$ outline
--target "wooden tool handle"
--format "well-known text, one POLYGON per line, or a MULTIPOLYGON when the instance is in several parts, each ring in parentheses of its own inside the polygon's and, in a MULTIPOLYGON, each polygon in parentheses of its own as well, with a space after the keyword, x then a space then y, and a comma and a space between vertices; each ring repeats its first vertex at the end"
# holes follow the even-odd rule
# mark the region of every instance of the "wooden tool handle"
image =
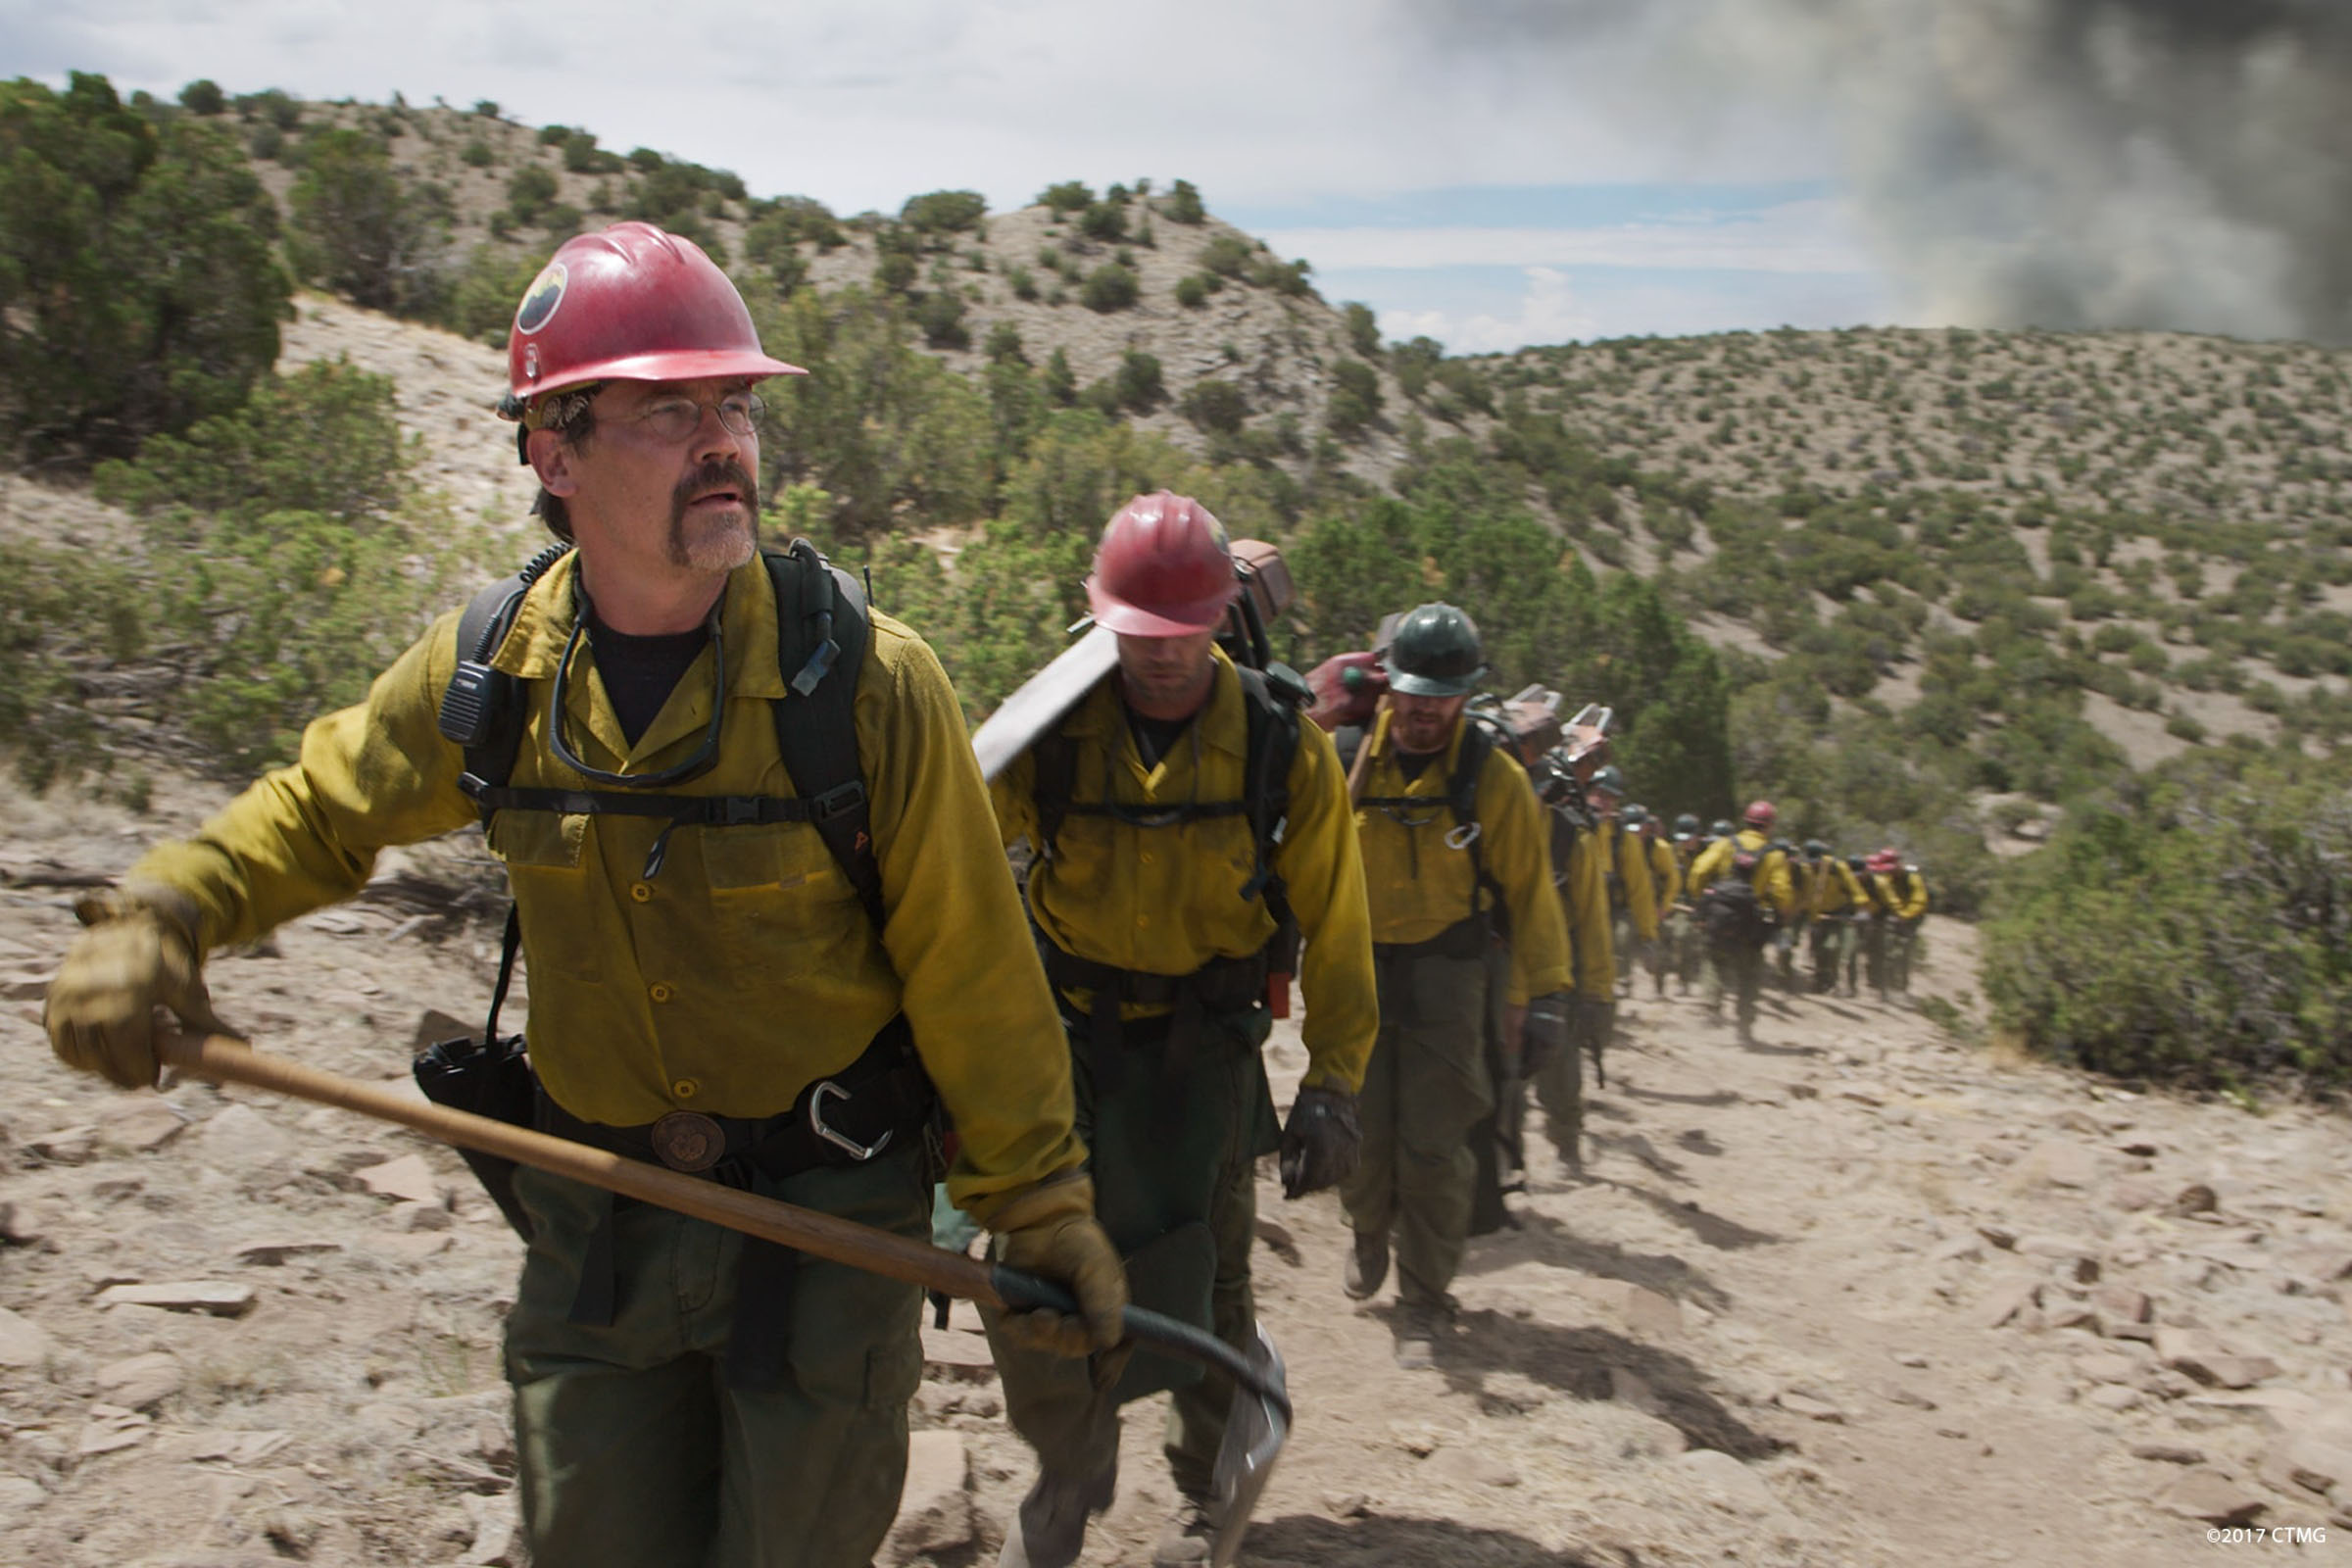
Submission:
POLYGON ((159 1044, 164 1061, 200 1079, 243 1085, 338 1107, 406 1126, 440 1141, 515 1161, 863 1270, 952 1296, 1004 1307, 986 1263, 913 1240, 633 1159, 275 1057, 226 1036, 167 1035, 159 1044))

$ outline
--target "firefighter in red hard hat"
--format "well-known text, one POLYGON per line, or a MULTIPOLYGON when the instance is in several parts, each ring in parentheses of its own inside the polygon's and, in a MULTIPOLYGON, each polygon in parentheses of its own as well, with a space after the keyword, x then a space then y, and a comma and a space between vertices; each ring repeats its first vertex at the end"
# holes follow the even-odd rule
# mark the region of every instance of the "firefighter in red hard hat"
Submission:
MULTIPOLYGON (((1297 675, 1238 665, 1216 642, 1239 584, 1223 528, 1197 501, 1163 492, 1135 498, 1107 523, 1086 587, 1096 622, 1117 634, 1118 668, 1004 768, 991 787, 1005 845, 1026 839, 1037 855, 1027 880, 1030 909, 1064 1020, 1102 1221, 1131 1264, 1140 1304, 1181 1316, 1246 1351, 1255 1335, 1251 1283, 1256 1158, 1279 1151, 1288 1197, 1331 1186, 1354 1169, 1360 1135, 1355 1102, 1377 1028, 1370 922, 1345 774, 1328 734, 1300 717, 1297 675), (1296 968, 1305 1000, 1306 1072, 1280 1132, 1259 1052, 1296 968)), ((1040 1473, 1007 1532, 1000 1568, 1057 1568, 1077 1557, 1089 1513, 1108 1506, 1116 1481, 1120 1403, 1168 1388, 1174 1391, 1165 1449, 1179 1495, 1177 1517, 1154 1551, 1154 1562, 1189 1563, 1210 1555, 1212 1472, 1234 1389, 1225 1375, 1138 1354, 1107 1387, 1076 1363, 1030 1354, 997 1336, 1009 1420, 1040 1454, 1040 1473)))
POLYGON ((1929 907, 1929 894, 1924 875, 1916 864, 1906 863, 1900 851, 1890 845, 1870 856, 1866 863, 1865 885, 1870 896, 1871 916, 1864 933, 1866 971, 1881 1003, 1888 1001, 1894 992, 1908 993, 1911 963, 1919 928, 1929 907))
MULTIPOLYGON (((542 487, 537 512, 567 545, 439 619, 350 708, 310 724, 297 760, 242 794, 190 840, 156 847, 101 901, 48 992, 47 1028, 61 1057, 130 1087, 155 1082, 154 1006, 212 1028, 201 958, 361 889, 381 851, 485 820, 489 850, 506 864, 531 978, 526 1060, 469 1049, 441 1062, 511 1120, 913 1237, 929 1236, 938 1104, 960 1135, 949 1193, 995 1235, 1002 1257, 1070 1285, 1085 1321, 1035 1314, 1034 1331, 1076 1355, 1119 1341, 1125 1273, 1099 1224, 1073 1118, 1069 1059, 952 689, 929 648, 807 547, 758 551, 759 381, 798 370, 765 354, 735 287, 694 243, 641 222, 565 242, 531 285, 514 319, 505 412, 542 487), (781 607, 832 604, 829 633, 781 607), (789 689, 797 725, 776 722, 789 689)), ((893 1521, 906 1464, 906 1405, 921 1377, 918 1290, 526 1167, 496 1191, 530 1240, 506 1330, 524 1525, 542 1568, 842 1568, 869 1562, 893 1521)))
POLYGON ((1716 840, 1697 856, 1690 867, 1689 888, 1710 950, 1709 1012, 1717 1020, 1726 990, 1734 994, 1738 1035, 1741 1044, 1750 1044, 1764 971, 1764 951, 1777 924, 1788 918, 1794 909, 1794 892, 1786 853, 1772 847, 1771 832, 1778 814, 1770 801, 1756 800, 1743 812, 1744 827, 1732 836, 1716 840))

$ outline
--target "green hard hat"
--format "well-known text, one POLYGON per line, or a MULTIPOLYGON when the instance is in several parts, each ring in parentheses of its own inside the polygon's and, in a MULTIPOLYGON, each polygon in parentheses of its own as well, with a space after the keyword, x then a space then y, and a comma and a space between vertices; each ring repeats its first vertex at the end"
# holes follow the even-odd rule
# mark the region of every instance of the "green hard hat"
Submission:
POLYGON ((1699 831, 1699 820, 1693 813, 1684 812, 1676 817, 1673 826, 1674 837, 1679 841, 1696 837, 1699 831))
POLYGON ((1650 820, 1650 813, 1645 807, 1638 803, 1625 805, 1621 812, 1621 819, 1628 827, 1639 827, 1650 820))
POLYGON ((1601 792, 1622 800, 1626 792, 1622 773, 1614 764, 1601 767, 1592 777, 1588 786, 1589 790, 1601 792))
POLYGON ((1446 604, 1426 604, 1411 611, 1397 626, 1383 662, 1393 691, 1411 696, 1451 697, 1469 695, 1485 672, 1481 637, 1475 624, 1464 612, 1446 604))
POLYGON ((1806 841, 1802 848, 1807 858, 1818 859, 1831 854, 1829 847, 1824 841, 1815 839, 1806 841))
POLYGON ((1711 837, 1720 838, 1731 836, 1734 832, 1734 826, 1730 820, 1718 818, 1711 825, 1709 831, 1711 837))

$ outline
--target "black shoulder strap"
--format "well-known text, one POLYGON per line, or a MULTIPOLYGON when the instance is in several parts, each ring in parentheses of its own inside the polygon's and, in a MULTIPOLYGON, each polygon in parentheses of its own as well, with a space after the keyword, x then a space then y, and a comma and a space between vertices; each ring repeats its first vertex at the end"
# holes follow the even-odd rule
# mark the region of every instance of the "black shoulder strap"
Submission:
POLYGON ((478 589, 462 613, 456 639, 458 664, 440 705, 437 720, 442 735, 464 748, 464 785, 477 801, 485 829, 498 808, 483 799, 483 788, 502 788, 511 777, 522 735, 525 714, 520 680, 492 666, 490 662, 511 629, 528 589, 572 548, 567 544, 553 544, 543 550, 515 573, 478 589))
POLYGON ((1038 841, 1033 847, 1041 858, 1052 861, 1056 852, 1058 836, 1075 795, 1076 747, 1057 722, 1031 746, 1033 769, 1032 798, 1038 817, 1038 841))
POLYGON ((772 705, 779 752, 797 794, 809 803, 809 820, 823 838, 879 933, 885 921, 880 871, 871 837, 869 802, 857 744, 853 702, 870 636, 870 621, 862 591, 853 575, 833 565, 806 539, 795 539, 788 550, 761 552, 777 597, 779 666, 789 695, 772 705))
POLYGON ((1293 922, 1285 883, 1272 866, 1273 854, 1285 835, 1290 803, 1289 778, 1297 756, 1301 718, 1296 676, 1284 683, 1280 665, 1273 673, 1239 665, 1247 721, 1244 797, 1257 856, 1252 877, 1243 890, 1245 899, 1262 897, 1278 924, 1287 927, 1293 922))
POLYGON ((1465 830, 1474 877, 1474 903, 1481 893, 1489 900, 1488 909, 1498 914, 1507 913, 1503 890, 1488 871, 1483 857, 1483 832, 1479 825, 1476 807, 1478 787, 1488 758, 1494 749, 1494 740, 1485 724, 1474 719, 1465 723, 1446 796, 1459 830, 1465 830))

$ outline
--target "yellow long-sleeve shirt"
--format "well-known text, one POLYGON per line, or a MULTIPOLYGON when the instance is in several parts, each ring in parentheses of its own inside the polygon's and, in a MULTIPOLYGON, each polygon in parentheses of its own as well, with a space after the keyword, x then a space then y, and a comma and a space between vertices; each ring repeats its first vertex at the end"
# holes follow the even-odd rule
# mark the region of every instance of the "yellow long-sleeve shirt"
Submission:
POLYGON ((1615 821, 1606 822, 1597 837, 1606 874, 1614 875, 1623 891, 1627 914, 1636 934, 1644 940, 1654 940, 1658 934, 1661 901, 1652 866, 1638 831, 1615 821))
POLYGON ((1912 871, 1905 887, 1898 888, 1894 874, 1873 872, 1869 879, 1878 907, 1902 920, 1915 920, 1924 916, 1930 906, 1929 892, 1923 875, 1912 871))
POLYGON ((1574 993, 1580 997, 1605 1003, 1612 999, 1616 981, 1613 934, 1600 834, 1556 808, 1546 808, 1550 817, 1553 875, 1571 947, 1574 993))
MULTIPOLYGON (((808 1084, 848 1065, 901 1009, 960 1137, 953 1196, 984 1216, 990 1197, 1079 1165, 1066 1044, 1029 938, 954 692, 930 649, 902 624, 876 613, 853 707, 888 922, 878 934, 815 828, 806 823, 675 827, 658 875, 645 874, 661 818, 501 810, 487 838, 511 876, 532 983, 528 1040, 533 1063, 550 1096, 577 1117, 611 1124, 641 1125, 676 1108, 754 1118, 787 1110, 808 1084)), ((296 763, 263 777, 188 841, 158 846, 129 874, 195 899, 206 948, 241 942, 362 887, 380 850, 464 827, 477 812, 458 784, 464 754, 435 725, 456 660, 457 612, 450 612, 375 680, 365 702, 310 724, 296 763)), ((722 595, 724 707, 716 765, 667 794, 794 795, 777 749, 772 703, 787 693, 778 667, 775 597, 764 565, 756 560, 731 575, 722 595)), ((691 756, 711 715, 715 649, 706 648, 632 748, 581 640, 570 667, 563 733, 582 762, 609 771, 648 774, 691 756)), ((590 788, 552 755, 553 679, 574 624, 576 556, 564 559, 530 589, 492 662, 530 683, 523 738, 510 782, 516 787, 590 788)))
POLYGON ((1692 862, 1688 887, 1694 898, 1730 866, 1739 849, 1761 854, 1753 878, 1755 892, 1780 917, 1787 918, 1794 909, 1794 891, 1785 852, 1769 849, 1770 841, 1764 833, 1744 828, 1731 838, 1714 841, 1692 862))
POLYGON ((1684 883, 1681 865, 1670 843, 1662 838, 1647 838, 1642 841, 1652 886, 1656 893, 1659 918, 1662 925, 1665 914, 1681 898, 1684 883))
MULTIPOLYGON (((1388 737, 1389 716, 1385 711, 1364 743, 1377 753, 1366 765, 1363 798, 1406 798, 1427 804, 1356 811, 1375 943, 1406 945, 1427 941, 1473 915, 1476 879, 1468 843, 1448 842, 1465 838, 1446 798, 1465 729, 1459 721, 1446 748, 1413 778, 1406 778, 1388 737)), ((1559 898, 1553 894, 1546 815, 1519 763, 1497 747, 1490 753, 1479 773, 1473 798, 1479 855, 1488 875, 1500 886, 1508 912, 1513 962, 1508 1002, 1519 1005, 1531 998, 1571 989, 1568 944, 1559 898)))
POLYGON ((1815 916, 1838 914, 1867 907, 1864 891, 1848 865, 1841 859, 1831 857, 1811 868, 1808 876, 1806 907, 1815 916))
MULTIPOLYGON (((1213 816, 1163 827, 1147 827, 1106 815, 1070 814, 1061 823, 1052 858, 1033 864, 1027 889, 1039 929, 1063 950, 1088 960, 1154 974, 1188 974, 1215 958, 1249 956, 1266 946, 1276 926, 1262 900, 1242 895, 1256 866, 1256 847, 1246 815, 1213 816)), ((1342 770, 1329 735, 1303 721, 1289 776, 1289 808, 1283 837, 1272 858, 1305 941, 1298 977, 1305 1008, 1300 1034, 1310 1059, 1304 1084, 1358 1090, 1379 1027, 1363 870, 1342 770)), ((1081 802, 1112 800, 1140 810, 1243 799, 1248 746, 1248 702, 1230 659, 1217 650, 1214 684, 1205 707, 1155 766, 1144 765, 1113 681, 1098 686, 1059 727, 1074 747, 1073 795, 1081 802)), ((1015 759, 990 786, 1004 844, 1039 836, 1034 750, 1015 759)))

